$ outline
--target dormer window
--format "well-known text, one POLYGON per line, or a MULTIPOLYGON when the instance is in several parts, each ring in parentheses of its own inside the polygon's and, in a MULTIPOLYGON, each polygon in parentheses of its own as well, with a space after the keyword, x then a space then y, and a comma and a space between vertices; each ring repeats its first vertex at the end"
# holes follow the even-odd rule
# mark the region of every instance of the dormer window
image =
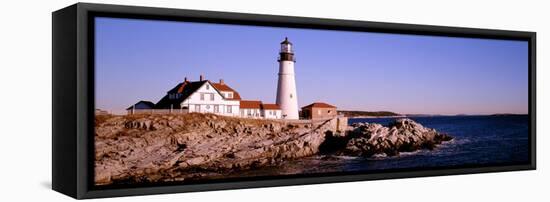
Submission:
POLYGON ((233 93, 229 92, 228 94, 227 92, 227 98, 233 98, 233 93))

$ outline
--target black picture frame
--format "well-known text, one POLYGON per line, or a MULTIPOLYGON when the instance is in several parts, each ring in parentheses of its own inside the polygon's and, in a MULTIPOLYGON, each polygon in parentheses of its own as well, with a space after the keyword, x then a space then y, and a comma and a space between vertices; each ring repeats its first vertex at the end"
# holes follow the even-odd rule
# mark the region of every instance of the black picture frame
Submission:
POLYGON ((53 93, 52 107, 53 111, 52 136, 52 189, 77 199, 122 196, 187 192, 264 187, 357 181, 432 176, 527 170, 536 170, 536 32, 528 32, 420 25, 327 19, 205 11, 98 4, 78 3, 52 13, 53 51, 52 57, 53 93), (94 146, 93 141, 94 127, 94 24, 92 19, 97 16, 104 16, 141 19, 150 19, 248 25, 255 25, 333 30, 340 30, 439 36, 516 40, 527 41, 529 45, 529 102, 529 163, 520 165, 499 165, 483 167, 461 167, 439 168, 432 170, 411 169, 395 170, 390 172, 356 173, 333 175, 324 175, 264 178, 244 181, 228 181, 200 184, 175 184, 163 186, 129 187, 106 189, 97 189, 93 184, 94 146))

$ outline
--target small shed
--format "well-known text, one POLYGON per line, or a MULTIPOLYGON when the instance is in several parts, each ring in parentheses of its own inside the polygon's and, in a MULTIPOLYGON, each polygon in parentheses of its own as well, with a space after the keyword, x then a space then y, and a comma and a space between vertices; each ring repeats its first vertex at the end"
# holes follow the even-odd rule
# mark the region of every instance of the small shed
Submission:
POLYGON ((320 102, 316 102, 309 105, 302 107, 302 117, 306 119, 324 119, 333 118, 333 117, 337 116, 337 107, 334 106, 326 103, 320 102))
POLYGON ((149 110, 154 108, 155 106, 155 104, 149 101, 144 101, 142 100, 131 106, 126 109, 129 115, 130 114, 134 114, 138 112, 138 111, 149 110))

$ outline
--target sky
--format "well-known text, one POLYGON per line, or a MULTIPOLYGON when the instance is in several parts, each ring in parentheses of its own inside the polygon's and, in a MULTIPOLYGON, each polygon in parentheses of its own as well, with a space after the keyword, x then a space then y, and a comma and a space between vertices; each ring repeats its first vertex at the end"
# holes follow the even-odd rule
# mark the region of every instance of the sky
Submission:
POLYGON ((158 101, 172 88, 186 78, 197 81, 202 73, 206 79, 216 82, 220 79, 239 92, 243 99, 275 103, 276 96, 278 65, 277 59, 281 41, 286 37, 293 43, 296 58, 295 71, 299 108, 314 102, 324 102, 337 106, 340 110, 391 111, 403 114, 440 114, 444 115, 465 114, 528 113, 528 42, 521 41, 448 37, 288 28, 131 19, 109 18, 96 18, 95 37, 95 93, 96 107, 114 113, 124 113, 126 108, 141 100, 158 101))

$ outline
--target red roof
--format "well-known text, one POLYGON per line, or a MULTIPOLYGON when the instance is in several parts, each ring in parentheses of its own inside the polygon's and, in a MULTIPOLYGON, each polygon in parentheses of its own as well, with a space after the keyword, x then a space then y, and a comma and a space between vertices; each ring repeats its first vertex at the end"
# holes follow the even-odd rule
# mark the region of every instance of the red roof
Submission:
POLYGON ((262 104, 262 108, 264 109, 273 110, 280 110, 281 108, 276 104, 262 104))
POLYGON ((186 85, 190 83, 189 81, 184 81, 184 82, 180 84, 179 88, 177 89, 177 93, 182 93, 186 85))
POLYGON ((231 92, 233 93, 233 97, 231 98, 225 98, 228 100, 241 100, 240 94, 226 84, 224 83, 215 83, 211 82, 212 86, 218 90, 219 91, 231 92))
POLYGON ((240 103, 240 108, 255 109, 260 109, 262 104, 261 101, 251 100, 241 100, 240 103))
POLYGON ((314 103, 313 103, 309 105, 302 107, 303 108, 336 108, 335 106, 325 103, 320 102, 316 102, 314 103))

